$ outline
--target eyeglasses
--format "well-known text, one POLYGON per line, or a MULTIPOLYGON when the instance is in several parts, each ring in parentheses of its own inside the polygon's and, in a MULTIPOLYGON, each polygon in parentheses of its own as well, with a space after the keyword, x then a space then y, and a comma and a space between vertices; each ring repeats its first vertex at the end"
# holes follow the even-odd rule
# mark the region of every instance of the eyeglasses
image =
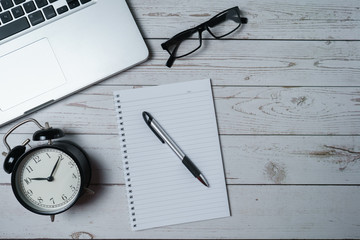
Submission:
POLYGON ((248 20, 247 18, 242 18, 240 15, 240 9, 237 7, 233 7, 222 12, 213 17, 209 20, 193 28, 184 31, 179 33, 165 42, 161 44, 162 48, 168 52, 170 56, 166 64, 166 66, 170 68, 173 64, 175 59, 184 57, 194 52, 199 49, 202 45, 202 32, 206 30, 216 39, 220 39, 230 34, 239 28, 242 24, 246 24, 248 20), (199 41, 195 41, 198 37, 199 41), (198 36, 196 35, 198 32, 198 36))

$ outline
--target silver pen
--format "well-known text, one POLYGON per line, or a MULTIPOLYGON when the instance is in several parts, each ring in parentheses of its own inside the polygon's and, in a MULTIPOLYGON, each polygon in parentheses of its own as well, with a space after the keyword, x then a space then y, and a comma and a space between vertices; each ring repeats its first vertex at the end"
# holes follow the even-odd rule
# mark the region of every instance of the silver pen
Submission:
POLYGON ((203 184, 209 188, 209 184, 206 179, 200 171, 196 166, 186 155, 179 147, 171 138, 160 125, 153 117, 150 113, 149 113, 143 110, 142 115, 146 123, 163 144, 166 143, 175 153, 180 159, 182 162, 187 168, 194 176, 196 178, 203 184))

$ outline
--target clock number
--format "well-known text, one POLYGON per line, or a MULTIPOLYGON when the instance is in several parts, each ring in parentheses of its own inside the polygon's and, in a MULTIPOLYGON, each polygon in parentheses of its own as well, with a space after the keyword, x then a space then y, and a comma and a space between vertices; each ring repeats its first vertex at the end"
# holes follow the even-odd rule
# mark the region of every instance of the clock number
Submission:
POLYGON ((50 153, 46 153, 46 156, 47 154, 48 158, 50 158, 52 157, 48 154, 50 153))
POLYGON ((30 167, 32 166, 28 166, 27 168, 26 166, 26 170, 29 172, 27 173, 30 173, 34 170, 30 167))
POLYGON ((50 200, 54 205, 55 203, 54 198, 50 198, 50 200))
POLYGON ((74 192, 76 191, 76 188, 72 185, 70 185, 71 190, 74 192))
POLYGON ((72 175, 72 178, 77 179, 77 177, 74 172, 72 175))
POLYGON ((68 164, 70 167, 71 168, 73 168, 75 165, 73 162, 69 161, 68 164))
POLYGON ((61 196, 64 201, 67 200, 67 196, 64 194, 61 196))
POLYGON ((36 164, 40 162, 41 160, 39 156, 35 156, 33 159, 36 164))
POLYGON ((26 193, 28 196, 32 196, 33 194, 32 190, 28 189, 26 192, 26 193))
POLYGON ((37 199, 39 203, 42 203, 43 201, 44 200, 40 197, 37 198, 37 199))
POLYGON ((59 158, 60 161, 64 159, 63 154, 62 156, 60 153, 59 158))
POLYGON ((25 178, 24 180, 27 185, 29 185, 31 183, 31 179, 29 178, 25 178))

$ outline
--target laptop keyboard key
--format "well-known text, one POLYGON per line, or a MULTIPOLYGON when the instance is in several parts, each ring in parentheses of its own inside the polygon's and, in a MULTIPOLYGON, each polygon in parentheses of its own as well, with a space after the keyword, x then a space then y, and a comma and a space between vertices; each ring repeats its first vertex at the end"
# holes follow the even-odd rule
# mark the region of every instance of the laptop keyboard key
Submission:
POLYGON ((81 4, 84 4, 90 2, 92 0, 80 0, 81 4))
POLYGON ((80 4, 78 0, 66 0, 70 9, 76 8, 76 7, 80 6, 80 4))
POLYGON ((65 4, 64 6, 57 8, 57 12, 58 14, 62 14, 68 11, 68 8, 65 4))
POLYGON ((21 6, 18 6, 16 7, 12 9, 11 8, 12 13, 15 18, 18 18, 24 15, 24 12, 21 6))
POLYGON ((13 21, 12 15, 11 17, 10 11, 7 11, 0 14, 0 19, 1 19, 3 24, 10 22, 12 19, 13 21))
POLYGON ((38 8, 41 8, 47 5, 48 5, 48 4, 47 0, 35 0, 36 4, 38 8))
POLYGON ((24 0, 14 0, 14 3, 17 5, 22 3, 26 1, 24 0))
POLYGON ((48 20, 56 16, 57 15, 55 11, 53 6, 50 5, 50 6, 45 7, 43 10, 45 16, 47 20, 48 20))
POLYGON ((4 10, 6 10, 14 6, 13 2, 11 1, 13 0, 0 0, 2 6, 4 10))
POLYGON ((0 41, 15 34, 24 30, 30 27, 30 25, 26 17, 22 17, 6 25, 0 27, 0 41))
POLYGON ((27 13, 28 13, 32 12, 36 10, 36 7, 33 1, 31 1, 24 3, 24 4, 23 6, 26 12, 27 13))
POLYGON ((33 26, 34 26, 44 21, 45 21, 45 20, 42 13, 40 12, 42 11, 36 11, 36 12, 29 14, 28 17, 32 25, 33 26))

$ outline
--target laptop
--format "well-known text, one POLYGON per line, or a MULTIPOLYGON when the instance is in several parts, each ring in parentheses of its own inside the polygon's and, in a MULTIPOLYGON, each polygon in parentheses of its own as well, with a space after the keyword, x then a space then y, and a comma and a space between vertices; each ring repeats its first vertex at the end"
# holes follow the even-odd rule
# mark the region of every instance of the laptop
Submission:
POLYGON ((133 18, 125 0, 0 0, 0 126, 22 116, 33 112, 54 102, 146 60, 149 53, 141 34, 133 18))

